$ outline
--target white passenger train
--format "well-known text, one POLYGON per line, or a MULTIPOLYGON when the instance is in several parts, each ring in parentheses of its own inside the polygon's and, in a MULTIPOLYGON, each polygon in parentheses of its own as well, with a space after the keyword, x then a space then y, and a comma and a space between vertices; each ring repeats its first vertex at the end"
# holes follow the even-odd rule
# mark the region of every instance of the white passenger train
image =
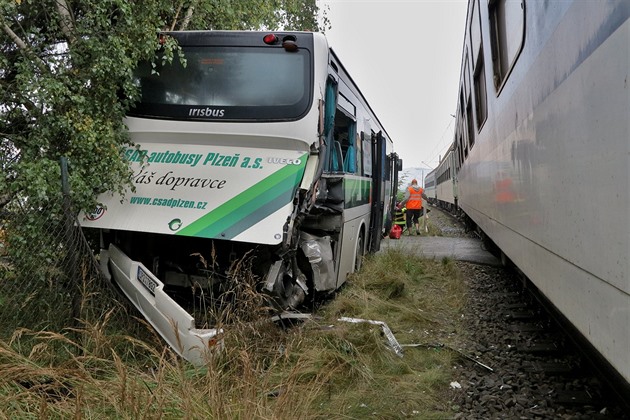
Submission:
POLYGON ((630 3, 626 0, 602 1, 580 1, 470 0, 464 37, 454 143, 451 148, 454 179, 435 174, 437 200, 455 203, 500 249, 503 257, 514 263, 540 292, 601 356, 626 383, 630 382, 630 205, 630 123, 630 48, 630 3))
POLYGON ((451 145, 444 156, 440 161, 435 171, 435 205, 455 213, 457 206, 457 189, 455 169, 455 162, 454 145, 451 145))
POLYGON ((424 178, 424 191, 427 197, 427 200, 430 204, 435 205, 437 204, 437 199, 436 192, 437 194, 436 185, 436 180, 435 176, 436 172, 436 169, 431 170, 424 178))

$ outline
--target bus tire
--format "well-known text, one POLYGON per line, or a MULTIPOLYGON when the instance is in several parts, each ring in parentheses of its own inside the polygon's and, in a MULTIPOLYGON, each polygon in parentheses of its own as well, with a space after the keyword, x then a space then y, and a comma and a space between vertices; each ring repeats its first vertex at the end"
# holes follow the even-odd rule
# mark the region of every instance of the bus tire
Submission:
POLYGON ((355 256, 354 267, 354 271, 357 272, 361 269, 362 264, 364 255, 364 250, 365 246, 364 242, 364 234, 362 230, 361 230, 358 237, 357 242, 355 256))

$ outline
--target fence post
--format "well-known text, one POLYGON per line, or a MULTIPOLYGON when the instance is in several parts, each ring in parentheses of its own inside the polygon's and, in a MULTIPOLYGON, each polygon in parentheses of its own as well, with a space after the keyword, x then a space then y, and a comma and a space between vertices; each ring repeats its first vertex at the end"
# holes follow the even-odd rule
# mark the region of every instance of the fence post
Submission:
POLYGON ((64 205, 65 207, 66 199, 69 195, 70 190, 68 176, 68 164, 67 157, 63 156, 60 159, 61 173, 62 191, 64 198, 64 205))
POLYGON ((80 316, 80 303, 81 299, 80 292, 80 286, 81 282, 79 276, 80 271, 78 266, 77 251, 74 237, 75 221, 72 209, 70 194, 70 187, 68 173, 68 158, 63 155, 60 159, 62 192, 62 206, 64 225, 64 241, 66 246, 67 278, 66 290, 70 294, 72 301, 72 318, 70 322, 73 327, 77 327, 80 316))
MULTIPOLYGON (((72 217, 70 217, 71 213, 70 190, 68 175, 68 162, 67 157, 63 156, 60 158, 62 193, 62 207, 64 226, 64 240, 66 244, 66 250, 68 250, 68 256, 72 258, 73 252, 69 252, 72 248, 72 233, 74 222, 72 217)), ((74 276, 71 277, 74 281, 74 276)))

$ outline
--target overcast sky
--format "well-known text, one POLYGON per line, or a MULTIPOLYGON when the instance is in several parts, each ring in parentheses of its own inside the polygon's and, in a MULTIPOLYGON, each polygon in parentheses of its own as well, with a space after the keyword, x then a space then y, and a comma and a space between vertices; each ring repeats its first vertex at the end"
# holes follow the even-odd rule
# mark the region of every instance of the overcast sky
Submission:
POLYGON ((333 48, 394 142, 394 148, 403 160, 404 168, 437 166, 439 155, 445 152, 452 140, 454 118, 449 114, 455 114, 467 0, 319 0, 320 7, 326 9, 332 28, 326 31, 329 44, 333 48))

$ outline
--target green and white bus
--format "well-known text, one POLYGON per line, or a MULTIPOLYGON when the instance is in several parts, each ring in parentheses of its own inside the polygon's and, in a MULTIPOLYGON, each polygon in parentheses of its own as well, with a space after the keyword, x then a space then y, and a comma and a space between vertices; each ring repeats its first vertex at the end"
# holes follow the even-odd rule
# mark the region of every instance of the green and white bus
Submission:
POLYGON ((125 119, 133 144, 124 153, 133 171, 133 187, 123 197, 108 193, 99 198, 103 206, 81 218, 82 227, 100 229, 102 240, 101 263, 104 274, 114 282, 162 336, 181 356, 195 363, 202 363, 207 350, 220 340, 220 331, 194 318, 187 302, 200 289, 208 296, 216 296, 231 279, 227 274, 234 261, 249 257, 261 290, 269 293, 279 311, 298 309, 307 300, 336 291, 351 273, 360 267, 363 254, 377 251, 390 223, 398 172, 402 165, 384 128, 322 34, 305 32, 186 31, 161 34, 175 39, 180 49, 170 64, 158 54, 154 62, 141 63, 133 76, 143 96, 125 119))

